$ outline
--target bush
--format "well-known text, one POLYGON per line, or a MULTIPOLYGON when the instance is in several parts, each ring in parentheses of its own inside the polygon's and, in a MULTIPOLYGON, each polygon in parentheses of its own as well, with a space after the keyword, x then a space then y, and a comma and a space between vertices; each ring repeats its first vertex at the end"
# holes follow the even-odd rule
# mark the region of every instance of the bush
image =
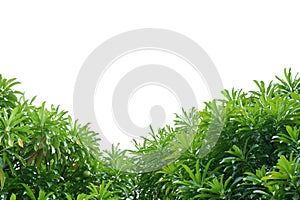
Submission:
POLYGON ((113 146, 111 152, 99 152, 97 146, 96 133, 90 130, 88 124, 83 126, 72 120, 68 113, 52 105, 48 109, 45 103, 38 107, 33 105, 34 99, 28 101, 21 92, 16 91, 11 87, 20 83, 13 79, 8 80, 0 77, 0 194, 2 199, 300 199, 300 79, 297 75, 293 76, 290 69, 284 69, 284 78, 276 77, 276 82, 267 84, 255 80, 258 90, 246 92, 242 90, 223 90, 224 99, 218 99, 205 103, 206 107, 202 111, 192 110, 176 116, 174 127, 164 127, 141 144, 136 143, 136 150, 129 153, 136 155, 151 155, 141 160, 126 160, 125 151, 118 150, 118 146, 113 146), (124 169, 133 162, 137 163, 140 168, 158 165, 159 170, 137 173, 128 172, 121 170, 120 165, 124 169), (167 156, 156 158, 151 157, 156 152, 164 152, 168 156, 179 149, 185 150, 180 152, 180 157, 170 162, 171 158, 167 156), (218 142, 214 143, 215 137, 219 137, 218 142), (148 162, 150 157, 155 161, 148 162))

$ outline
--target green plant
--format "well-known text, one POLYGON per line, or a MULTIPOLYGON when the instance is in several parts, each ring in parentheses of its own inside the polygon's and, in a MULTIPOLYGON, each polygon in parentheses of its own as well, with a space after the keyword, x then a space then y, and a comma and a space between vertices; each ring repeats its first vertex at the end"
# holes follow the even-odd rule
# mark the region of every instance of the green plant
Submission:
POLYGON ((41 190, 40 189, 39 194, 37 198, 35 196, 33 192, 30 188, 30 187, 25 184, 22 184, 25 188, 27 192, 27 194, 30 198, 32 200, 48 200, 51 195, 53 194, 53 192, 46 194, 45 191, 41 190))
POLYGON ((129 151, 119 149, 118 145, 113 145, 111 151, 100 152, 97 146, 97 134, 89 129, 89 124, 81 125, 58 107, 44 103, 38 106, 33 105, 35 98, 27 100, 21 92, 13 90, 13 86, 20 84, 14 79, 5 79, 0 76, 0 198, 5 200, 10 199, 75 199, 79 200, 98 199, 156 199, 160 200, 203 199, 300 199, 300 193, 300 135, 300 79, 298 75, 293 76, 291 69, 285 69, 283 78, 276 76, 277 82, 264 83, 263 81, 254 81, 257 90, 246 92, 240 89, 222 90, 224 98, 206 102, 203 110, 192 109, 176 115, 174 127, 169 126, 163 127, 156 132, 152 131, 151 135, 142 142, 133 141, 136 149, 129 151))
POLYGON ((273 142, 275 143, 279 143, 278 147, 276 151, 281 155, 281 154, 286 155, 292 152, 297 156, 300 156, 300 129, 296 127, 287 126, 286 128, 286 132, 280 133, 274 136, 273 138, 273 142))
POLYGON ((91 192, 89 196, 90 197, 94 199, 100 200, 111 199, 120 199, 116 196, 113 196, 116 191, 113 192, 108 190, 108 189, 112 183, 112 181, 111 181, 107 183, 106 184, 103 180, 99 187, 94 186, 96 185, 91 184, 89 187, 89 188, 91 192))
POLYGON ((33 104, 35 99, 27 100, 20 91, 13 91, 13 86, 19 84, 15 79, 5 80, 0 75, 0 181, 0 193, 1 199, 16 198, 22 197, 25 190, 24 185, 28 186, 26 194, 30 194, 28 187, 33 194, 40 194, 40 199, 54 198, 62 198, 66 195, 66 191, 76 194, 89 191, 87 185, 93 180, 96 185, 100 182, 100 177, 95 178, 95 176, 83 177, 84 172, 92 168, 95 175, 101 168, 101 163, 98 152, 96 149, 97 143, 96 133, 90 130, 88 125, 83 126, 73 121, 66 111, 61 111, 59 108, 52 105, 47 108, 45 102, 38 107, 33 104), (47 197, 45 192, 48 194, 56 193, 47 197))
POLYGON ((282 154, 278 160, 278 161, 275 169, 269 172, 265 176, 260 179, 267 182, 263 184, 266 186, 276 199, 299 199, 300 197, 300 167, 299 163, 300 161, 300 157, 298 157, 294 158, 293 154, 290 154, 290 156, 289 160, 283 155, 282 154))

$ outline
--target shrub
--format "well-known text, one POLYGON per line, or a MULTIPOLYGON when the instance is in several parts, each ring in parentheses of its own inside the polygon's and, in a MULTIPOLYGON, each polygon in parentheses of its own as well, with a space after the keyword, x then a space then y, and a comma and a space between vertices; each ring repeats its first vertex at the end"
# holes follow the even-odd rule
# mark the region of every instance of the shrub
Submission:
POLYGON ((210 102, 205 102, 205 108, 199 111, 194 109, 176 116, 174 127, 167 126, 152 134, 152 138, 146 139, 140 144, 136 142, 136 150, 129 152, 135 155, 150 155, 138 160, 126 158, 126 151, 118 149, 118 146, 113 146, 111 152, 99 152, 97 146, 96 133, 89 129, 89 125, 81 125, 70 117, 67 113, 52 105, 48 108, 44 102, 41 106, 33 106, 34 99, 27 100, 21 92, 13 90, 13 86, 20 83, 13 79, 6 80, 0 76, 0 192, 1 199, 138 199, 300 199, 300 193, 300 77, 292 75, 291 69, 285 69, 283 78, 276 76, 276 82, 271 82, 267 84, 262 81, 254 81, 258 90, 246 92, 240 89, 223 90, 224 99, 216 99, 210 102), (134 162, 141 168, 155 166, 159 170, 137 173, 123 171, 134 162), (161 158, 152 158, 155 152, 164 152, 161 158), (181 156, 174 160, 172 152, 178 152, 181 156), (219 141, 214 142, 217 136, 219 141))

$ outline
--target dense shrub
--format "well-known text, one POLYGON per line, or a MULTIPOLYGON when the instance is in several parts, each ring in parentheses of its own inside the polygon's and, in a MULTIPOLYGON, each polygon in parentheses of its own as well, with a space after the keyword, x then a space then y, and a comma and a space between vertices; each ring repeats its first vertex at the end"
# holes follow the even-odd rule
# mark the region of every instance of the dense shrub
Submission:
POLYGON ((147 160, 126 160, 126 151, 119 150, 117 146, 113 146, 111 152, 99 152, 97 146, 96 133, 90 130, 88 125, 80 125, 70 117, 67 113, 52 105, 48 108, 44 102, 41 106, 33 106, 34 99, 28 101, 21 92, 13 90, 13 86, 19 83, 14 79, 7 80, 0 76, 0 191, 1 199, 163 199, 300 199, 300 79, 297 75, 293 76, 290 69, 284 71, 284 78, 276 77, 276 82, 265 83, 261 81, 255 81, 258 90, 246 92, 240 89, 223 90, 224 99, 218 99, 205 103, 205 108, 200 111, 193 109, 175 117, 175 127, 164 127, 140 144, 136 143, 136 150, 130 153, 134 155, 152 155, 156 152, 164 152, 168 154, 182 148, 181 156, 175 159, 165 156, 153 159, 154 163, 147 160), (136 161, 142 167, 148 167, 152 165, 158 165, 161 169, 144 173, 127 172, 122 170, 136 161), (214 144, 216 135, 220 139, 214 144), (210 150, 207 155, 204 150, 210 150))

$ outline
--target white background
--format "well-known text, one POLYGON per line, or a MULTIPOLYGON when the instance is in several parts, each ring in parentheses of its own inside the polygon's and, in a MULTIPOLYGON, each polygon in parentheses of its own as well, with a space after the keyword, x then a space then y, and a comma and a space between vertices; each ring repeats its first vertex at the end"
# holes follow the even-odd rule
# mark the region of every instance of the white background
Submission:
POLYGON ((277 74, 282 75, 284 67, 291 67, 295 71, 300 71, 300 6, 298 1, 250 1, 214 0, 206 1, 192 0, 188 1, 158 0, 144 1, 140 0, 116 1, 112 0, 108 1, 31 1, 0 1, 0 73, 8 78, 17 77, 22 83, 19 89, 26 92, 26 97, 38 96, 38 103, 45 100, 56 105, 60 104, 63 109, 72 112, 74 84, 78 73, 84 61, 91 52, 104 41, 123 32, 141 28, 160 28, 172 30, 183 34, 195 41, 206 51, 215 64, 221 76, 225 89, 234 87, 248 89, 254 88, 253 79, 269 81, 277 74))

